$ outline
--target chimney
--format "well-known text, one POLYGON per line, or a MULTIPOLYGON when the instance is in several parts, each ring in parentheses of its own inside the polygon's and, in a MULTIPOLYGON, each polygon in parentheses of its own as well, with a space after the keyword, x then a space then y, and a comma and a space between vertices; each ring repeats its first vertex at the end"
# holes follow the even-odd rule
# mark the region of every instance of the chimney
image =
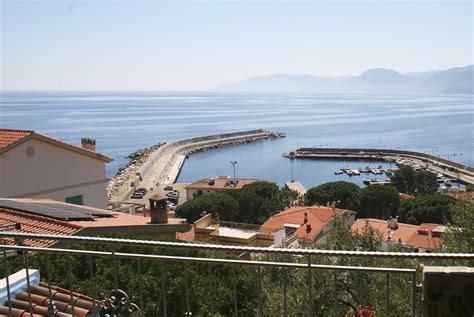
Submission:
POLYGON ((150 207, 150 212, 151 224, 164 224, 168 223, 168 216, 167 212, 166 199, 154 200, 156 199, 149 199, 150 207))
POLYGON ((82 148, 92 151, 96 152, 96 140, 91 138, 81 138, 81 142, 82 148))
POLYGON ((304 214, 304 223, 305 225, 308 221, 308 216, 306 211, 304 214))

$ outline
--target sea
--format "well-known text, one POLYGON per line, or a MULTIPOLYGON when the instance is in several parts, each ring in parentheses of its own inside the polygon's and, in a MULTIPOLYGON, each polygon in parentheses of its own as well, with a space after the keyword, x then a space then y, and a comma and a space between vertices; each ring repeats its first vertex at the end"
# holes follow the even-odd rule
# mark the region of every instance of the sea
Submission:
MULTIPOLYGON (((474 104, 472 95, 440 94, 364 94, 351 93, 317 94, 289 94, 186 92, 158 92, 64 91, 36 92, 32 91, 12 92, 2 91, 0 95, 0 127, 33 130, 78 145, 82 136, 97 139, 97 150, 115 159, 106 166, 107 177, 113 177, 117 170, 128 163, 127 156, 138 149, 165 142, 199 136, 255 129, 264 129, 287 134, 286 138, 220 148, 194 154, 187 159, 177 182, 189 182, 197 179, 222 175, 233 176, 234 170, 230 161, 237 161, 235 172, 237 177, 264 179, 278 182, 280 186, 292 179, 299 181, 307 188, 331 181, 344 180, 363 186, 362 178, 371 176, 357 176, 337 175, 333 173, 343 167, 359 168, 379 166, 390 167, 388 162, 328 160, 292 160, 282 157, 282 153, 301 147, 353 147, 399 149, 420 151, 472 166, 474 155, 474 104)), ((378 176, 379 181, 386 176, 378 176)))

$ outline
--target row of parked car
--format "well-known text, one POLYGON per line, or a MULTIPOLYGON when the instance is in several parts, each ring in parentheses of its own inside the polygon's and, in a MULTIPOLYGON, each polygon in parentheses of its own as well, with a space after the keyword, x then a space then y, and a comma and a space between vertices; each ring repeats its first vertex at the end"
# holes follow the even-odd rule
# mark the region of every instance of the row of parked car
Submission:
MULTIPOLYGON (((180 197, 179 191, 173 189, 172 185, 168 185, 164 187, 164 190, 168 192, 166 194, 167 198, 167 201, 166 199, 168 209, 172 211, 174 211, 179 201, 179 197, 180 197)), ((133 192, 130 198, 133 199, 142 199, 145 195, 147 193, 147 189, 145 188, 139 188, 133 192)))

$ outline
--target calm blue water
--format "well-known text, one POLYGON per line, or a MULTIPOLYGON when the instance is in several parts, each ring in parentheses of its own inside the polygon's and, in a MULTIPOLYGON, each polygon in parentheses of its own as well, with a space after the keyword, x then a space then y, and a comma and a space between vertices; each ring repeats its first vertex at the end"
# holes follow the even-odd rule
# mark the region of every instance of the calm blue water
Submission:
MULTIPOLYGON (((161 142, 197 136, 260 128, 286 133, 288 137, 281 140, 260 142, 195 154, 186 162, 178 181, 185 182, 200 178, 218 175, 233 175, 230 160, 237 160, 238 176, 248 178, 258 178, 276 180, 281 184, 291 178, 291 163, 280 154, 302 146, 356 147, 376 147, 414 150, 442 156, 452 160, 472 165, 473 154, 473 98, 467 95, 418 94, 394 95, 358 94, 246 94, 151 92, 2 92, 0 96, 0 127, 31 129, 79 145, 81 136, 96 138, 98 150, 112 157, 116 160, 107 166, 107 176, 113 176, 117 169, 127 163, 126 156, 137 149, 161 142)), ((346 165, 356 168, 380 165, 375 162, 355 162, 294 160, 293 177, 308 187, 336 179, 346 179, 362 185, 362 177, 335 176, 333 172, 346 165)))

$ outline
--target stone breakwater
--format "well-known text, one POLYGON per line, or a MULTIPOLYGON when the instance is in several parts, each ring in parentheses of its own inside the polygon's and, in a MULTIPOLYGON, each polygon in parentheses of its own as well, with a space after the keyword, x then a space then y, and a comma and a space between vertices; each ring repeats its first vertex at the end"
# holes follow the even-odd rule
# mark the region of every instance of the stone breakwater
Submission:
POLYGON ((243 144, 256 142, 262 140, 271 140, 278 139, 286 137, 286 134, 282 133, 270 132, 267 135, 260 137, 251 138, 247 139, 225 142, 217 143, 219 144, 206 145, 185 151, 183 154, 188 156, 189 155, 196 153, 203 152, 208 150, 220 148, 222 147, 238 145, 243 144))
POLYGON ((175 182, 183 165, 184 159, 191 154, 225 146, 235 145, 254 142, 261 140, 279 139, 287 136, 283 133, 277 133, 261 129, 257 130, 239 132, 206 136, 170 142, 161 145, 153 150, 148 151, 146 156, 140 156, 140 164, 136 164, 126 172, 113 179, 109 185, 108 197, 110 202, 127 200, 133 190, 132 181, 135 187, 142 187, 150 189, 154 188, 159 185, 170 184, 175 182))
POLYGON ((160 143, 146 148, 140 149, 127 156, 129 163, 125 167, 121 167, 114 176, 115 177, 111 178, 107 186, 107 197, 110 202, 112 197, 117 195, 119 188, 123 186, 127 181, 135 177, 139 173, 141 168, 148 160, 151 154, 152 154, 159 148, 164 144, 160 143))

